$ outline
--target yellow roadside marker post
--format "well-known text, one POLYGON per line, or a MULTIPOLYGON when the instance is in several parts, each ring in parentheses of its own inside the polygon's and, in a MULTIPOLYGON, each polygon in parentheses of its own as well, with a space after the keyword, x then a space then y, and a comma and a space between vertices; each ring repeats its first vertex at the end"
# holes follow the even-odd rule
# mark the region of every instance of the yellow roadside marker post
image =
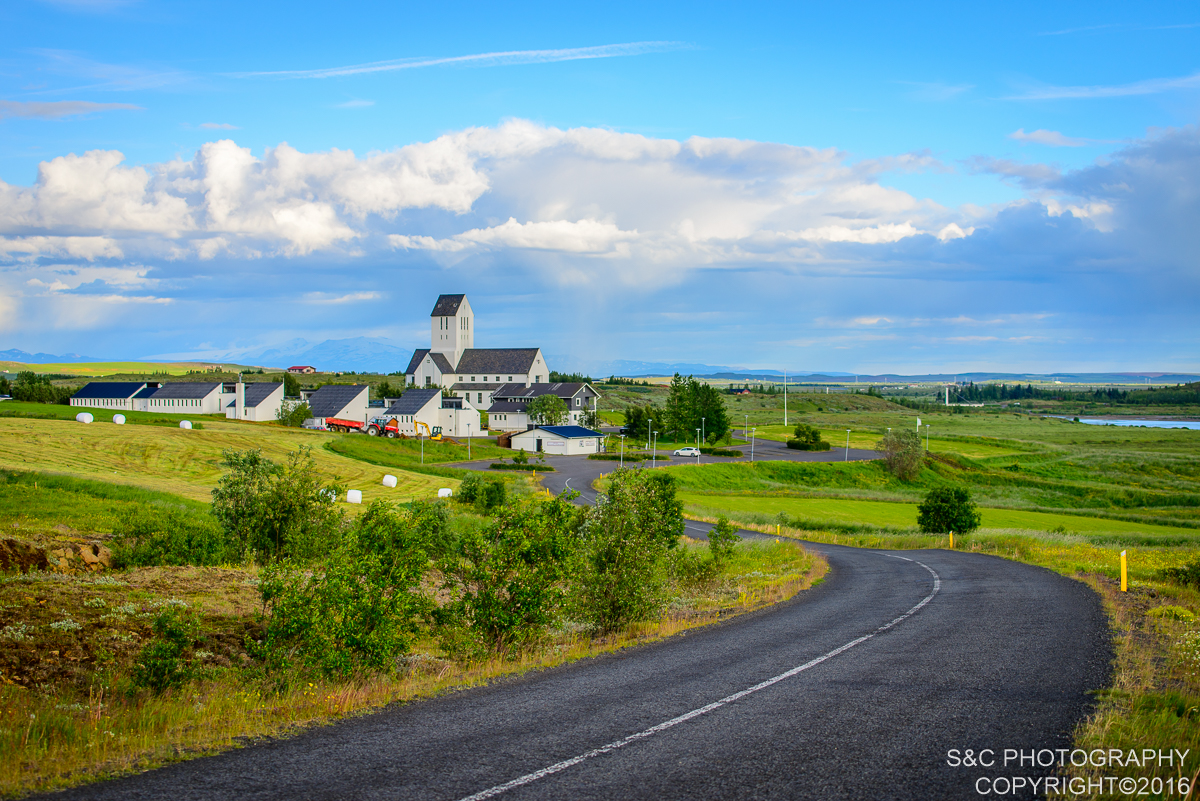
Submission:
POLYGON ((954 535, 953 531, 949 531, 949 548, 952 549, 954 548, 954 535))
POLYGON ((778 537, 780 533, 780 529, 781 525, 777 523, 776 530, 777 537, 778 537))
POLYGON ((1124 549, 1120 554, 1121 570, 1121 592, 1127 592, 1127 553, 1124 549))

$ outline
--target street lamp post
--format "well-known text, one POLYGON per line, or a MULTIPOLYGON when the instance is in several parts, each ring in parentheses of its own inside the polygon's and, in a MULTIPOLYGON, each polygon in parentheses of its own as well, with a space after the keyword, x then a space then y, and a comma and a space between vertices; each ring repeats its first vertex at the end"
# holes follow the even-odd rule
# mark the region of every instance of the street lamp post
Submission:
POLYGON ((470 422, 467 423, 468 433, 467 437, 468 441, 468 460, 472 459, 471 458, 471 424, 470 422))
POLYGON ((622 434, 619 434, 621 450, 620 467, 623 468, 624 439, 626 435, 622 434))
POLYGON ((652 432, 652 427, 653 419, 649 417, 648 422, 648 426, 647 449, 650 448, 652 432))
POLYGON ((656 431, 652 432, 653 437, 652 460, 652 469, 656 467, 656 450, 657 436, 659 432, 656 431))
POLYGON ((784 391, 784 424, 786 429, 788 424, 787 401, 787 382, 786 369, 783 373, 784 377, 783 387, 784 391))
POLYGON ((846 430, 847 435, 845 452, 844 461, 848 461, 848 456, 849 442, 851 430, 846 430))
POLYGON ((705 422, 706 418, 702 417, 702 422, 701 433, 702 441, 706 441, 705 422))
POLYGON ((751 431, 750 436, 752 448, 752 457, 751 461, 754 462, 754 441, 755 437, 754 436, 756 432, 756 428, 751 431))
POLYGON ((748 436, 747 432, 748 428, 748 414, 744 414, 744 426, 743 437, 748 436))
POLYGON ((929 424, 925 424, 926 432, 926 447, 925 449, 927 453, 929 450, 929 424))
POLYGON ((701 453, 700 452, 700 442, 701 428, 696 428, 697 436, 697 465, 699 465, 701 453))

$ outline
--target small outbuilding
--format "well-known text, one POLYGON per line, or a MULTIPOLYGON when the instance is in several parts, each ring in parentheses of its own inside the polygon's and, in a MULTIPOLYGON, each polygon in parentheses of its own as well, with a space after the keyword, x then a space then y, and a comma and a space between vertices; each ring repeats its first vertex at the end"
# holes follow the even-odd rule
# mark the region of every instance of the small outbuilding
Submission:
POLYGON ((511 436, 511 447, 533 453, 545 453, 551 455, 583 455, 602 452, 604 435, 585 427, 567 425, 569 426, 540 426, 511 436))

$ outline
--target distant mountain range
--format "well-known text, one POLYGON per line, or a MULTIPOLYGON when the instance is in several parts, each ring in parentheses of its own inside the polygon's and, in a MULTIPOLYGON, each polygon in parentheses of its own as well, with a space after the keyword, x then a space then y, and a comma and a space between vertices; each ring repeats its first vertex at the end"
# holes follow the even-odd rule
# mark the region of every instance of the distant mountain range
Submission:
MULTIPOLYGON (((202 359, 191 356, 171 360, 233 363, 266 367, 284 368, 294 365, 310 365, 321 371, 392 373, 405 370, 414 350, 384 338, 357 337, 313 343, 301 338, 270 346, 207 356, 202 359)), ((1008 383, 1057 381, 1067 384, 1129 384, 1143 381, 1156 384, 1192 383, 1200 380, 1200 374, 1155 372, 1057 373, 1048 374, 985 372, 925 374, 921 375, 883 374, 868 375, 836 371, 789 371, 787 375, 789 383, 893 384, 1003 381, 1008 383)), ((613 375, 628 377, 670 376, 677 372, 698 377, 736 381, 779 381, 784 374, 779 370, 753 369, 695 363, 671 363, 622 360, 591 362, 567 356, 547 354, 547 361, 559 372, 583 372, 598 379, 613 375)), ((11 349, 0 352, 0 360, 28 364, 78 363, 113 361, 109 358, 86 356, 73 353, 58 355, 11 349)), ((160 356, 145 361, 167 361, 160 356)))

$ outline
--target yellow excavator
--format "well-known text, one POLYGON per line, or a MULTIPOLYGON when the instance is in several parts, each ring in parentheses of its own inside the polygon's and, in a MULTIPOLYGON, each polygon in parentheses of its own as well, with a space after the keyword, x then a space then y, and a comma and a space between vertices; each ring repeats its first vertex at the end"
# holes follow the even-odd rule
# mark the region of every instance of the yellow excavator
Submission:
POLYGON ((440 441, 442 438, 442 428, 439 426, 433 426, 431 430, 429 425, 420 421, 414 421, 414 426, 416 427, 418 434, 424 429, 426 437, 433 441, 440 441))

